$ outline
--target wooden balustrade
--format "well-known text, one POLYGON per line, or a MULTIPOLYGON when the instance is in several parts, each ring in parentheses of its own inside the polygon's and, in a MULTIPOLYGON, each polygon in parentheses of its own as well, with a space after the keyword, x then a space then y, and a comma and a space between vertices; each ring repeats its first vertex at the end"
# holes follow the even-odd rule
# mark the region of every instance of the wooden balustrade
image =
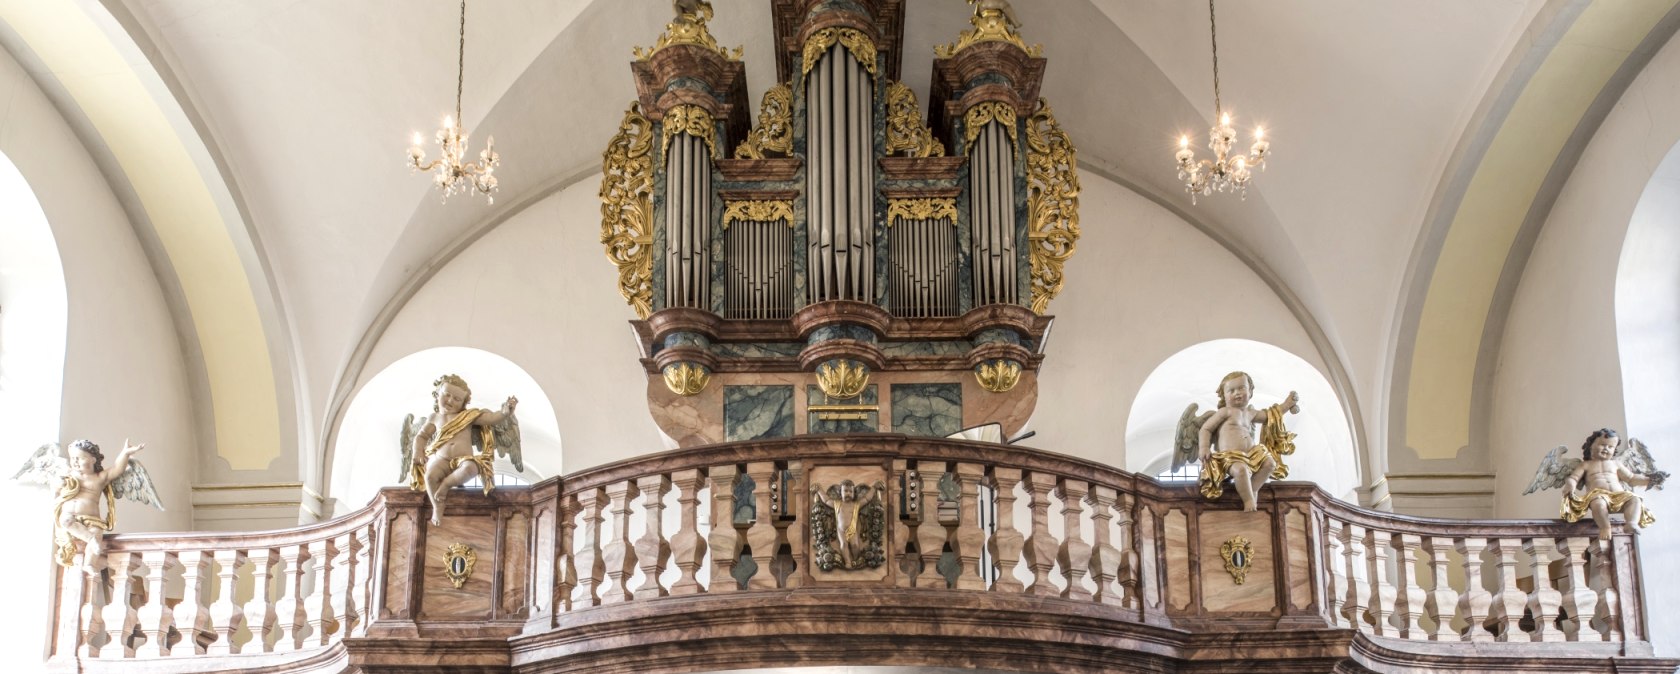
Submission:
POLYGON ((431 526, 422 494, 387 489, 368 508, 336 520, 276 533, 110 536, 106 553, 85 570, 60 570, 53 658, 106 660, 211 657, 299 657, 358 638, 385 639, 428 634, 431 625, 477 625, 492 636, 539 635, 651 602, 725 600, 739 593, 848 587, 912 593, 923 604, 933 591, 1115 621, 1196 630, 1224 624, 1282 630, 1344 628, 1393 641, 1626 644, 1646 640, 1637 562, 1626 533, 1607 544, 1590 537, 1590 527, 1553 521, 1475 522, 1408 517, 1369 511, 1330 499, 1308 484, 1268 485, 1257 513, 1240 512, 1234 499, 1208 503, 1189 485, 1168 485, 1093 463, 1026 448, 892 436, 850 436, 685 449, 603 466, 529 488, 501 489, 488 497, 463 492, 442 525, 431 526), (810 527, 814 470, 828 486, 849 473, 866 485, 885 475, 883 562, 875 568, 826 573, 816 567, 810 527), (476 549, 477 567, 459 589, 444 578, 442 554, 453 544, 476 549), (1221 554, 1245 544, 1246 569, 1228 569, 1221 554), (668 496, 677 508, 667 523, 668 496))

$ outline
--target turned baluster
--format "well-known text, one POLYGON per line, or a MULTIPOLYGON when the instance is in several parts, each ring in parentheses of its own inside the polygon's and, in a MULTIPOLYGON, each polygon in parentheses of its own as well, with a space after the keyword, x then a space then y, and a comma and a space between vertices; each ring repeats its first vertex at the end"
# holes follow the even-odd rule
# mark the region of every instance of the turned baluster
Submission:
POLYGON ((208 655, 224 655, 241 653, 240 645, 233 643, 233 638, 244 622, 244 614, 234 600, 237 589, 237 570, 246 562, 246 553, 242 550, 216 550, 213 554, 217 569, 217 598, 210 608, 214 640, 205 648, 208 655))
POLYGON ((312 561, 312 583, 309 595, 304 599, 305 609, 305 620, 311 631, 303 641, 303 647, 325 645, 330 619, 330 590, 329 586, 331 545, 327 538, 308 542, 307 551, 307 558, 312 561))
POLYGON ((605 490, 613 517, 609 541, 602 553, 606 577, 605 585, 601 595, 601 604, 615 604, 634 598, 627 584, 636 569, 636 553, 630 538, 629 519, 631 508, 630 501, 638 495, 635 485, 627 479, 608 485, 605 490))
POLYGON ((1347 593, 1346 611, 1353 627, 1363 631, 1370 631, 1372 627, 1367 620, 1367 599, 1373 595, 1370 589, 1369 567, 1366 558, 1365 540, 1366 528, 1349 523, 1344 528, 1346 551, 1345 563, 1349 587, 1347 593))
POLYGON ((1084 580, 1089 570, 1093 550, 1093 546, 1083 540, 1081 522, 1083 510, 1083 503, 1088 491, 1088 483, 1080 480, 1062 479, 1056 494, 1063 502, 1062 512, 1064 520, 1064 539, 1057 551, 1057 561, 1061 567, 1066 586, 1060 595, 1065 599, 1091 600, 1094 594, 1084 586, 1084 580))
POLYGON ((1501 538, 1494 539, 1491 550, 1495 557, 1495 582, 1499 590, 1493 597, 1490 613, 1490 617, 1498 627, 1498 640, 1512 642, 1526 642, 1530 640, 1528 633, 1524 632, 1519 625, 1525 606, 1527 597, 1516 585, 1516 554, 1521 548, 1522 543, 1520 539, 1501 538))
POLYGON ((1588 585, 1587 576, 1589 540, 1585 538, 1570 537, 1555 539, 1559 552, 1565 556, 1568 581, 1567 592, 1562 594, 1560 609, 1570 617, 1565 623, 1565 633, 1569 641, 1602 641, 1602 635, 1591 623, 1598 609, 1599 595, 1588 585))
POLYGON ((131 638, 138 623, 138 614, 133 605, 135 592, 141 582, 133 573, 141 567, 139 555, 129 552, 107 552, 107 561, 111 582, 110 599, 103 608, 102 620, 107 639, 99 654, 103 658, 129 658, 135 655, 131 638))
POLYGON ((1368 577, 1370 583, 1369 610, 1374 634, 1381 636, 1397 636, 1396 631, 1389 621, 1393 614, 1397 595, 1396 589, 1389 581, 1388 568, 1389 544, 1392 534, 1371 529, 1366 540, 1368 577))
POLYGON ((267 637, 273 632, 277 614, 273 598, 273 565, 279 555, 274 549, 255 549, 247 552, 247 558, 252 565, 253 594, 243 609, 245 621, 251 633, 251 641, 246 645, 242 652, 271 652, 267 637))
POLYGON ((712 509, 710 517, 711 525, 707 545, 710 558, 709 577, 706 592, 711 593, 733 592, 739 589, 739 582, 732 574, 742 552, 743 540, 734 523, 735 500, 734 491, 738 470, 734 464, 710 467, 708 471, 712 509))
POLYGON ((1459 594, 1450 586, 1448 552, 1454 545, 1454 539, 1443 537, 1430 537, 1427 542, 1427 549, 1432 578, 1432 586, 1425 599, 1425 611, 1436 624, 1430 638, 1436 641, 1458 641, 1461 637, 1452 625, 1459 602, 1459 594))
POLYGON ((998 573, 992 589, 996 591, 1017 593, 1023 590, 1024 586, 1015 575, 1015 569, 1020 563, 1026 539, 1015 525, 1016 485, 1020 483, 1022 476, 1021 469, 997 467, 993 471, 992 481, 996 508, 996 528, 987 543, 989 556, 997 566, 998 573))
POLYGON ((672 482, 663 475, 654 475, 638 478, 635 485, 643 497, 644 521, 644 534, 635 542, 635 554, 644 577, 642 583, 632 592, 635 599, 645 599, 666 596, 669 592, 659 583, 659 576, 666 567, 671 555, 671 546, 664 536, 662 522, 664 508, 663 499, 670 490, 672 482))
POLYGON ((1561 593, 1552 587, 1550 564, 1555 541, 1543 538, 1526 539, 1524 550, 1530 557, 1533 590, 1529 595, 1526 606, 1534 621, 1533 640, 1545 642, 1559 642, 1566 640, 1556 623, 1561 603, 1561 593))
POLYGON ((1615 582, 1614 571, 1615 564, 1612 556, 1610 542, 1593 540, 1589 560, 1589 568, 1592 586, 1600 589, 1600 599, 1594 619, 1598 621, 1597 628, 1609 642, 1620 642, 1624 640, 1623 629, 1619 619, 1621 612, 1621 598, 1615 582))
POLYGON ((698 491, 703 482, 699 469, 688 469, 673 473, 671 483, 679 490, 678 502, 680 511, 679 528, 670 542, 671 555, 679 571, 679 577, 669 590, 670 595, 683 595, 699 593, 703 590, 696 578, 696 573, 703 563, 706 551, 698 530, 698 491))
POLYGON ((573 606, 573 592, 578 586, 576 558, 573 547, 574 543, 576 524, 575 519, 580 510, 577 500, 572 497, 562 496, 558 499, 559 525, 559 538, 556 545, 560 560, 560 565, 556 572, 556 611, 570 611, 573 606))
MULTIPOLYGON (((944 589, 951 586, 951 582, 940 572, 939 567, 946 545, 950 540, 951 528, 960 523, 960 515, 947 521, 946 509, 941 506, 939 484, 947 474, 942 463, 927 462, 920 465, 918 471, 921 482, 921 498, 922 518, 917 528, 916 536, 917 546, 922 562, 922 567, 915 581, 915 587, 944 589)), ((993 559, 997 558, 994 550, 993 559)))
POLYGON ((81 620, 83 605, 91 599, 85 572, 78 568, 54 565, 58 588, 55 633, 50 657, 71 656, 76 653, 83 639, 81 620))
MULTIPOLYGON (((1090 563, 1090 572, 1095 580, 1096 588, 1094 599, 1100 603, 1114 605, 1124 605, 1124 600, 1116 581, 1120 568, 1120 551, 1110 543, 1110 521, 1114 514, 1113 509, 1118 496, 1114 488, 1095 484, 1084 502, 1092 507, 1094 541, 1090 563)), ((1122 524, 1122 533, 1126 529, 1122 524)))
POLYGON ((1343 543, 1344 529, 1343 524, 1338 520, 1326 518, 1325 523, 1327 534, 1325 538, 1325 566, 1330 570, 1326 579, 1329 615, 1332 625, 1339 627, 1350 627, 1351 625, 1345 610, 1346 600, 1349 592, 1345 561, 1345 547, 1343 543))
POLYGON ((573 605, 583 607, 598 606, 603 603, 600 590, 606 567, 602 554, 601 534, 604 517, 602 507, 607 498, 605 490, 598 487, 580 492, 577 497, 582 519, 582 549, 576 553, 577 585, 573 595, 573 605))
MULTIPOLYGON (((809 538, 805 531, 808 516, 802 516, 797 511, 797 505, 800 501, 800 485, 805 485, 805 489, 809 489, 809 483, 805 478, 802 462, 798 460, 788 462, 784 481, 789 486, 786 493, 774 500, 772 523, 778 528, 777 549, 786 546, 794 564, 778 572, 785 576, 780 580, 782 589, 801 587, 802 577, 794 570, 811 563, 812 557, 807 548, 809 538)), ((772 486, 784 483, 783 475, 778 472, 772 486)), ((885 503, 886 496, 883 492, 880 496, 885 503)), ((773 495, 781 490, 773 488, 773 495)), ((884 547, 888 541, 882 541, 884 547)))
POLYGON ((366 633, 373 605, 374 569, 372 562, 374 543, 377 539, 376 524, 371 522, 354 532, 357 551, 354 566, 357 570, 354 595, 356 599, 355 628, 354 634, 360 636, 366 633))
POLYGON ((1417 569, 1422 543, 1421 536, 1414 534, 1393 534, 1393 541, 1398 552, 1397 573, 1399 588, 1396 616, 1399 623, 1399 634, 1403 639, 1424 640, 1429 637, 1420 627, 1420 621, 1426 607, 1426 595, 1418 576, 1417 569))
POLYGON ((1467 625, 1464 640, 1473 641, 1493 641, 1494 637, 1485 627, 1493 597, 1483 586, 1481 553, 1487 546, 1486 539, 1465 537, 1457 540, 1455 546, 1463 558, 1463 567, 1466 579, 1466 589, 1459 599, 1458 612, 1464 615, 1467 625))
POLYGON ((958 463, 956 474, 960 487, 961 520, 956 529, 952 544, 960 564, 960 571, 955 584, 956 589, 975 590, 987 590, 985 575, 980 568, 980 562, 985 544, 985 533, 980 527, 980 513, 979 486, 986 470, 981 464, 958 463))
POLYGON ((776 552, 779 533, 775 526, 775 512, 771 500, 772 482, 779 477, 772 462, 752 462, 747 465, 747 473, 755 485, 753 494, 756 516, 746 533, 747 544, 751 550, 751 557, 756 566, 756 571, 748 580, 747 589, 776 589, 778 585, 772 566, 776 552))
POLYGON ((139 657, 162 657, 172 654, 168 638, 175 622, 174 611, 165 601, 166 573, 173 565, 174 553, 166 551, 147 551, 140 556, 145 569, 145 583, 148 587, 145 604, 138 609, 137 618, 147 643, 135 651, 139 657))
MULTIPOLYGON (((81 566, 77 566, 78 574, 83 576, 84 595, 87 599, 81 606, 81 614, 78 619, 81 626, 79 644, 75 653, 81 658, 97 658, 101 649, 93 644, 104 639, 104 607, 112 601, 111 593, 103 584, 101 571, 96 568, 83 571, 81 566)), ((105 557, 99 557, 98 562, 103 566, 105 557)))
POLYGON ((304 545, 296 544, 282 547, 279 553, 284 569, 281 588, 282 596, 276 603, 277 627, 279 634, 276 640, 274 650, 281 652, 292 651, 302 647, 302 631, 308 623, 303 592, 305 573, 304 563, 308 562, 309 558, 304 545))
POLYGON ((342 640, 354 626, 358 611, 352 589, 359 570, 355 564, 358 542, 352 532, 345 532, 332 540, 334 551, 332 558, 331 613, 336 623, 332 641, 342 640))
POLYGON ((1031 526, 1024 553, 1024 558, 1033 575, 1033 580, 1024 591, 1029 595, 1052 596, 1059 593, 1050 580, 1050 572, 1055 564, 1056 542, 1049 530, 1048 521, 1049 496, 1056 479, 1054 475, 1037 472, 1028 474, 1027 485, 1031 526))

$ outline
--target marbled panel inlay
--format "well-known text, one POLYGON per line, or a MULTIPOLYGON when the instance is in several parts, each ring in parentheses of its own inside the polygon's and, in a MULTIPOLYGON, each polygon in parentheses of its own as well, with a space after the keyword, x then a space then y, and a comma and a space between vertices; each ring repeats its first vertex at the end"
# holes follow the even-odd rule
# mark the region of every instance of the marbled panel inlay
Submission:
POLYGON ((1206 511, 1201 514, 1198 523, 1201 558, 1202 606, 1209 611, 1270 612, 1277 605, 1274 578, 1275 552, 1272 545, 1271 514, 1266 512, 1206 511), (1237 585, 1225 567, 1220 546, 1237 535, 1247 539, 1253 547, 1252 564, 1242 585, 1237 585))
POLYGON ((1288 556, 1288 575, 1290 604, 1297 609, 1305 609, 1311 605, 1313 580, 1310 576, 1309 555, 1307 536, 1306 518, 1298 508, 1290 508, 1285 518, 1288 556))
POLYGON ((1191 603, 1187 516, 1183 510, 1173 508, 1164 518, 1164 531, 1166 554, 1167 599, 1170 608, 1181 610, 1188 608, 1191 603))
POLYGON ((726 440, 731 442, 764 438, 789 437, 793 435, 793 397, 794 391, 792 386, 724 386, 724 424, 726 440))
POLYGON ((943 437, 962 430, 962 385, 958 383, 948 384, 895 384, 891 386, 892 431, 909 435, 943 437))
POLYGON ((441 525, 430 527, 427 532, 426 549, 423 559, 423 591, 421 619, 486 619, 491 617, 492 601, 491 593, 492 581, 498 570, 495 548, 496 522, 490 516, 454 515, 445 513, 441 525), (462 588, 456 590, 445 574, 444 560, 448 547, 461 542, 473 549, 477 558, 469 576, 462 588))

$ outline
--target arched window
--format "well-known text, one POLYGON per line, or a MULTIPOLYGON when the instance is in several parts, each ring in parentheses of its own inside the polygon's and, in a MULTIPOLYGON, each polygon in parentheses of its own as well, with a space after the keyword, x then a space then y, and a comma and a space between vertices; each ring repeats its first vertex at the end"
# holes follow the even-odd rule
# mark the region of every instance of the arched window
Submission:
MULTIPOLYGON (((425 415, 432 411, 431 383, 443 374, 454 373, 465 379, 472 389, 471 407, 495 409, 510 395, 519 398, 517 411, 522 439, 525 473, 517 475, 508 459, 496 460, 497 485, 529 484, 561 472, 561 441, 553 405, 535 380, 515 363, 488 351, 464 347, 440 347, 417 352, 396 361, 367 381, 351 402, 337 436, 332 460, 329 496, 335 500, 335 514, 343 514, 367 504, 381 487, 403 485, 399 432, 406 414, 425 415)), ((463 488, 479 488, 477 478, 463 488)))
POLYGON ((1165 481, 1195 481, 1199 466, 1195 464, 1171 470, 1171 450, 1180 417, 1190 403, 1199 404, 1198 413, 1216 409, 1216 387, 1227 372, 1246 371, 1256 383, 1253 406, 1259 409, 1280 402, 1292 389, 1301 396, 1301 414, 1286 417, 1290 430, 1296 434, 1296 452, 1285 460, 1290 470, 1289 480, 1314 481, 1333 496, 1349 500, 1358 484, 1358 462, 1344 408, 1327 379, 1313 366, 1294 354, 1272 345, 1245 339, 1220 339, 1193 345, 1164 360, 1146 379, 1133 404, 1126 425, 1126 468, 1165 481))

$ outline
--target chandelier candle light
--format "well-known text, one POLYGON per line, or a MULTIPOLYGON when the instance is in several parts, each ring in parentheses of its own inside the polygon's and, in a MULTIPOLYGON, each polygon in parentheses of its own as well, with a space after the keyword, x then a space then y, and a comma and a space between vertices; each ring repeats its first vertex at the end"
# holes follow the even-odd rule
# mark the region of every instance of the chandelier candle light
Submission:
POLYGON ((1198 196, 1206 196, 1215 192, 1235 191, 1246 199, 1246 189, 1255 168, 1264 170, 1265 160, 1269 153, 1269 142, 1265 140, 1263 128, 1256 127, 1249 155, 1230 156, 1230 152, 1237 139, 1235 130, 1231 125, 1231 115, 1223 110, 1220 95, 1218 70, 1217 31, 1214 16, 1213 0, 1209 0, 1210 28, 1213 46, 1212 53, 1215 112, 1218 124, 1209 130, 1209 147, 1214 153, 1214 159, 1197 161, 1188 135, 1181 135, 1177 153, 1178 177, 1192 197, 1194 205, 1198 196))
POLYGON ((485 194, 489 203, 493 204, 497 181, 493 173, 499 162, 499 156, 494 150, 494 138, 490 137, 476 162, 463 162, 468 146, 468 136, 461 125, 461 100, 464 81, 464 52, 466 1, 462 0, 461 9, 456 107, 454 116, 445 118, 442 127, 436 132, 436 141, 441 147, 440 158, 428 162, 421 147, 422 135, 415 131, 408 153, 408 165, 415 170, 433 172, 433 184, 442 192, 444 199, 460 191, 474 191, 485 194))

